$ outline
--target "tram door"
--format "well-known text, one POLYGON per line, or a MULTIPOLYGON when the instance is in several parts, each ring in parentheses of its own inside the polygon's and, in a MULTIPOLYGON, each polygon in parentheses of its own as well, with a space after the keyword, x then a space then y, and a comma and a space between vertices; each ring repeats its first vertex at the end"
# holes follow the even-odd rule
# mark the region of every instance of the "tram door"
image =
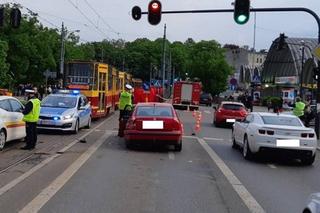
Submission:
POLYGON ((106 95, 106 80, 107 74, 104 72, 99 72, 99 90, 98 88, 99 92, 99 111, 100 113, 104 113, 106 108, 106 103, 105 99, 106 95))

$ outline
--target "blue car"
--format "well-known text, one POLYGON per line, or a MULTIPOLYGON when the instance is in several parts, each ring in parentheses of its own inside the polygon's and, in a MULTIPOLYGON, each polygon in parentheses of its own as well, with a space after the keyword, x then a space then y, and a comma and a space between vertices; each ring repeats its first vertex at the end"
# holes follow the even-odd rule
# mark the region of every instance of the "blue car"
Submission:
POLYGON ((77 90, 61 90, 54 94, 51 94, 44 98, 41 103, 41 108, 40 115, 37 127, 39 129, 69 131, 74 133, 78 133, 79 129, 84 127, 89 129, 91 125, 91 120, 92 110, 88 99, 77 90))

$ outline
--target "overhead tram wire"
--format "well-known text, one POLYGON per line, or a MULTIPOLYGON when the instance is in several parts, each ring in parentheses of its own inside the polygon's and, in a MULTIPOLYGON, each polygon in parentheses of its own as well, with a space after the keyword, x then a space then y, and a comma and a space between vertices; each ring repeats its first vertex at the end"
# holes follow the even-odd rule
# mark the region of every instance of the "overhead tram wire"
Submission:
POLYGON ((93 21, 82 12, 77 5, 76 5, 70 0, 67 1, 71 4, 72 4, 72 6, 78 10, 82 16, 86 18, 87 20, 88 21, 94 26, 97 31, 101 33, 108 39, 110 39, 110 37, 97 26, 95 25, 93 21))
POLYGON ((102 20, 102 21, 110 30, 112 32, 118 35, 118 37, 120 33, 116 31, 113 27, 110 27, 112 26, 105 21, 105 20, 97 11, 87 0, 84 0, 84 1, 92 11, 96 14, 98 18, 102 20))

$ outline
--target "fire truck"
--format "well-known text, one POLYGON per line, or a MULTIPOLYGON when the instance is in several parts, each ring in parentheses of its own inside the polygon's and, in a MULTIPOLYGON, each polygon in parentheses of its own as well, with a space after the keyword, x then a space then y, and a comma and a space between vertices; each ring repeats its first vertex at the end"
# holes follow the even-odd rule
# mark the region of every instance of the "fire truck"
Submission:
POLYGON ((173 88, 173 96, 172 103, 175 109, 190 110, 196 110, 199 108, 200 96, 202 90, 202 86, 201 82, 180 81, 179 82, 175 82, 173 88))

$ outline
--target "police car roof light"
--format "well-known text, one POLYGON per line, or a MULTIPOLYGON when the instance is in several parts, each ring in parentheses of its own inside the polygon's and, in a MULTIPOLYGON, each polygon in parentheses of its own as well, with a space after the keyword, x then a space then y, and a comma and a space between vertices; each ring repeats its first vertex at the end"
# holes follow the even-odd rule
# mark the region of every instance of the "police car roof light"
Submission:
POLYGON ((79 95, 80 94, 80 90, 72 90, 60 89, 62 90, 57 90, 56 94, 68 94, 79 95))

